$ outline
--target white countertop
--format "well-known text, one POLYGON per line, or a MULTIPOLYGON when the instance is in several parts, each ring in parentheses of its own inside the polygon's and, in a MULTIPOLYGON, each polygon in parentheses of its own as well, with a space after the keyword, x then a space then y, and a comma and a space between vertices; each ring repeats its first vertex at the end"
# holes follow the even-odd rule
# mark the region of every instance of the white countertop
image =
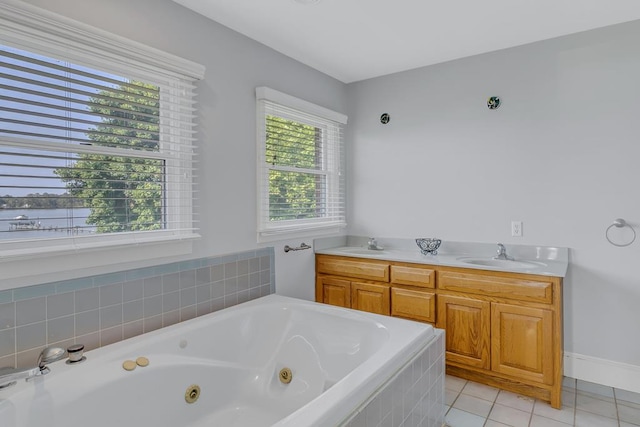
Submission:
POLYGON ((343 236, 334 238, 316 239, 314 243, 315 254, 323 254, 403 262, 484 270, 530 274, 559 277, 565 277, 568 266, 568 248, 504 244, 509 256, 513 257, 514 261, 495 261, 492 257, 496 255, 497 244, 466 242, 442 242, 437 255, 423 255, 413 239, 377 239, 379 246, 385 248, 380 251, 367 249, 367 238, 355 236, 343 236))

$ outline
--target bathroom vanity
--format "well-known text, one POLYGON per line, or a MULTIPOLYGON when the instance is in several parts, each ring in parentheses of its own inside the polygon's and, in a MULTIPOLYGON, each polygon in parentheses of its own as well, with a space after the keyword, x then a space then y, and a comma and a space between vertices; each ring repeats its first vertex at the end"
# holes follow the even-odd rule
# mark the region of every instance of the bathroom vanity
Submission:
POLYGON ((316 250, 316 300, 324 303, 429 323, 446 330, 446 373, 547 401, 555 408, 561 408, 562 366, 563 349, 562 336, 562 278, 566 271, 566 259, 536 260, 514 264, 521 271, 508 271, 503 264, 486 266, 460 261, 479 258, 460 257, 448 254, 431 257, 408 250, 391 250, 376 252, 345 247, 316 250))

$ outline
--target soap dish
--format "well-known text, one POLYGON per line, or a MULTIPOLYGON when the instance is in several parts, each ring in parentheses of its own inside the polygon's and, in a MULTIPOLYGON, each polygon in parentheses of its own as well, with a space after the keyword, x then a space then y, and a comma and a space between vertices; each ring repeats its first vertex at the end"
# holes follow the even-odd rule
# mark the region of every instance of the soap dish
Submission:
POLYGON ((427 255, 437 255, 441 242, 441 239, 433 238, 416 238, 416 243, 421 250, 422 254, 427 255))

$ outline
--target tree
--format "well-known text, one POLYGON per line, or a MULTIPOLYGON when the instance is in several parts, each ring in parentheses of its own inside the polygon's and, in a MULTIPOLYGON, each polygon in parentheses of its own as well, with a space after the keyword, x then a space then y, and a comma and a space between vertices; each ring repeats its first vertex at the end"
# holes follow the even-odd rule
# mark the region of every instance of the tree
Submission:
POLYGON ((296 219, 313 218, 317 217, 320 206, 318 206, 318 195, 322 188, 321 177, 308 171, 318 169, 320 143, 319 138, 319 129, 312 126, 275 116, 268 115, 266 125, 266 161, 272 164, 269 175, 269 216, 271 221, 296 219), (288 168, 295 167, 300 171, 278 170, 278 167, 288 168))
POLYGON ((103 121, 85 133, 91 145, 123 149, 123 156, 81 153, 70 167, 56 169, 55 173, 65 182, 69 194, 80 200, 90 213, 86 221, 87 225, 95 225, 98 233, 162 229, 163 172, 164 166, 162 160, 126 156, 128 150, 159 151, 159 89, 153 85, 132 81, 110 90, 103 90, 90 99, 90 111, 101 115, 103 121))

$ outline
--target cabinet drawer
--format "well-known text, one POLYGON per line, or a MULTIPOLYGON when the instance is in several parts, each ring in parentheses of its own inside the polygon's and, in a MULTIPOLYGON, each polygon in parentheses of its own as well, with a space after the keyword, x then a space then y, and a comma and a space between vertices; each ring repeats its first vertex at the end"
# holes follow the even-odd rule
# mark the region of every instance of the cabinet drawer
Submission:
POLYGON ((546 303, 552 303, 553 295, 553 285, 551 281, 536 281, 527 279, 511 278, 473 273, 473 274, 443 271, 438 274, 438 289, 492 296, 526 301, 546 303))
POLYGON ((391 288, 391 315, 405 318, 434 323, 435 321, 435 294, 430 292, 425 292, 396 288, 391 288))
POLYGON ((431 288, 435 288, 435 271, 431 269, 415 267, 395 265, 391 265, 391 283, 399 284, 422 287, 431 288))
POLYGON ((383 282, 389 282, 389 265, 385 263, 379 263, 333 258, 317 257, 317 272, 326 274, 365 279, 383 282))

